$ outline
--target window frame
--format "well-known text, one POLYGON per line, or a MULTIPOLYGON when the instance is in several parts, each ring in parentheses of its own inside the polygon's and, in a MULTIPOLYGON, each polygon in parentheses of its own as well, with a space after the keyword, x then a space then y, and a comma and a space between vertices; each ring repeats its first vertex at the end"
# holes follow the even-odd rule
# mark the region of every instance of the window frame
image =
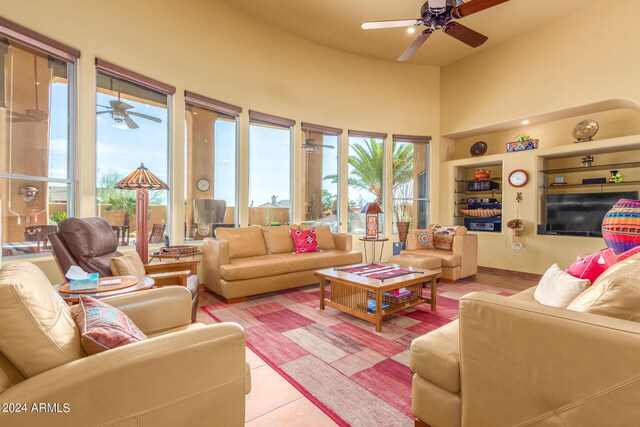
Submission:
MULTIPOLYGON (((388 133, 354 130, 349 129, 347 135, 347 156, 346 160, 347 166, 347 175, 345 179, 348 181, 350 175, 349 164, 349 151, 351 144, 350 138, 376 139, 381 141, 383 150, 381 191, 382 191, 380 207, 385 211, 386 201, 388 197, 387 173, 388 175, 386 153, 388 133)), ((346 197, 347 205, 347 221, 346 228, 348 234, 357 235, 362 235, 366 234, 366 229, 364 233, 349 231, 350 224, 349 219, 349 213, 350 209, 349 204, 349 186, 347 183, 347 193, 346 197)), ((381 221, 379 217, 378 226, 378 230, 380 234, 386 234, 385 230, 386 212, 383 211, 383 216, 381 221)))
MULTIPOLYGON (((427 173, 426 188, 425 190, 426 196, 422 198, 420 197, 400 199, 396 199, 393 194, 393 188, 391 188, 391 204, 393 210, 395 200, 409 200, 416 202, 417 212, 419 212, 418 202, 426 201, 426 221, 425 228, 429 223, 430 197, 430 179, 429 170, 431 152, 430 147, 430 142, 432 138, 429 136, 419 136, 409 135, 393 134, 392 139, 392 144, 399 143, 411 143, 414 147, 419 144, 420 144, 425 146, 425 173, 427 173)), ((393 235, 397 235, 398 231, 396 225, 395 216, 391 216, 392 232, 393 235)), ((413 229, 418 228, 418 218, 409 226, 413 229)), ((415 150, 414 152, 414 169, 415 167, 415 150)), ((393 149, 391 155, 393 156, 393 149)), ((392 177, 394 171, 392 170, 392 177)))
MULTIPOLYGON (((171 238, 172 212, 172 194, 173 170, 172 166, 173 162, 173 145, 174 141, 173 134, 174 129, 173 118, 173 96, 176 91, 175 87, 161 82, 154 79, 119 66, 96 57, 95 62, 94 76, 96 77, 94 88, 94 94, 98 93, 99 89, 98 84, 98 74, 111 78, 120 80, 130 84, 136 85, 147 90, 166 96, 167 124, 166 128, 167 134, 167 183, 169 187, 166 191, 166 205, 165 234, 171 238)), ((102 217, 98 207, 97 188, 98 153, 97 149, 98 139, 98 129, 95 125, 94 136, 94 194, 93 207, 95 216, 102 217)), ((97 103, 97 94, 94 102, 97 103)), ((94 122, 97 123, 97 117, 94 122)), ((131 243, 128 247, 132 247, 131 243)))
MULTIPOLYGON (((265 113, 258 112, 254 110, 249 110, 247 156, 248 165, 247 170, 247 175, 248 179, 247 184, 248 195, 251 196, 251 125, 264 125, 277 128, 286 129, 289 131, 289 203, 289 224, 293 223, 296 198, 294 194, 294 151, 295 141, 294 128, 297 121, 294 120, 265 113)), ((247 206, 249 216, 247 221, 251 222, 250 206, 247 206)), ((246 199, 248 203, 251 198, 246 199)), ((250 226, 255 224, 247 224, 250 226)))
MULTIPOLYGON (((80 51, 29 29, 4 18, 0 17, 0 35, 8 40, 8 46, 14 45, 19 48, 34 51, 38 54, 66 63, 67 79, 67 178, 58 178, 47 176, 38 176, 15 173, 0 173, 0 180, 17 181, 31 181, 49 183, 65 184, 67 189, 67 207, 66 212, 68 217, 74 216, 76 212, 77 196, 77 126, 78 62, 80 51)), ((17 259, 50 255, 46 252, 10 256, 11 259, 17 259)), ((0 233, 0 247, 4 246, 2 239, 2 233, 0 233)), ((50 115, 47 124, 51 128, 50 115)))

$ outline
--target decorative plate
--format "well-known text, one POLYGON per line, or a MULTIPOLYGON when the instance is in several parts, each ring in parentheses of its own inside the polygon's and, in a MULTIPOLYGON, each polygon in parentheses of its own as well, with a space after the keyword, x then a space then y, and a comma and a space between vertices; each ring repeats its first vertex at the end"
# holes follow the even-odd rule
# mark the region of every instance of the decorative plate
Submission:
POLYGON ((471 146, 470 150, 470 154, 475 157, 476 156, 480 156, 484 155, 487 151, 488 146, 486 142, 482 141, 477 141, 471 146))
POLYGON ((598 132, 599 128, 598 124, 595 120, 589 119, 578 123, 573 130, 572 134, 576 141, 577 142, 583 142, 592 140, 593 136, 598 132))

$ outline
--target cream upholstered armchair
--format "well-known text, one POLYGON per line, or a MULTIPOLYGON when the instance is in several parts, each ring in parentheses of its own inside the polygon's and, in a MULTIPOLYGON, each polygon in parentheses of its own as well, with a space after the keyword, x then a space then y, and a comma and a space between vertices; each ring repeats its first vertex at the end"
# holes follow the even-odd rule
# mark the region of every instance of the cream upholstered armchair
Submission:
POLYGON ((7 266, 0 271, 0 425, 4 427, 15 426, 82 426, 99 425, 122 426, 138 425, 159 426, 208 426, 212 425, 239 426, 244 425, 245 395, 250 389, 250 376, 245 359, 245 336, 241 327, 233 322, 213 325, 192 324, 190 316, 191 294, 184 287, 167 287, 107 298, 100 300, 122 310, 150 338, 142 342, 127 345, 88 356, 84 352, 71 309, 59 296, 41 271, 31 263, 20 263, 7 266))

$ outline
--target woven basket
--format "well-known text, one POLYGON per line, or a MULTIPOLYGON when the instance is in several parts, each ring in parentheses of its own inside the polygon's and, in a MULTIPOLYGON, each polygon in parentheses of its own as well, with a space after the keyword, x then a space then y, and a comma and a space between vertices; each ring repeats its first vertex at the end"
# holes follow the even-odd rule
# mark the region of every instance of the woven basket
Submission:
POLYGON ((171 246, 168 248, 162 248, 162 252, 164 253, 179 254, 186 254, 198 252, 198 248, 197 246, 187 245, 174 245, 176 246, 171 246))
POLYGON ((501 215, 502 211, 499 209, 460 209, 460 212, 464 215, 472 217, 492 217, 501 215))
POLYGON ((640 245, 640 200, 621 199, 608 211, 603 220, 602 227, 602 231, 603 237, 607 245, 615 252, 624 252, 640 245))

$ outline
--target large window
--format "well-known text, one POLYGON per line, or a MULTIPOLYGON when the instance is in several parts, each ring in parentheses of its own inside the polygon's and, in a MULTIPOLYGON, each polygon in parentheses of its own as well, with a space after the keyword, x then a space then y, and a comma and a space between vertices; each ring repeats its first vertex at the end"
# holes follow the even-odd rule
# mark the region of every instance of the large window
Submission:
MULTIPOLYGON (((72 139, 70 129, 74 128, 73 101, 73 76, 75 59, 79 54, 69 55, 63 60, 52 54, 33 49, 22 42, 0 38, 0 187, 2 255, 6 257, 29 254, 51 250, 46 235, 55 231, 57 222, 73 214, 74 177, 73 168, 74 164, 72 139)), ((46 46, 40 45, 40 49, 47 50, 46 46)))
POLYGON ((236 199, 237 193, 236 153, 237 143, 237 123, 235 114, 239 114, 241 108, 231 106, 187 92, 186 118, 186 192, 185 219, 187 224, 185 239, 190 240, 212 236, 218 226, 234 226, 237 221, 236 199), (219 110, 228 111, 228 115, 219 110))
POLYGON ((311 225, 329 225, 334 232, 339 231, 338 179, 339 167, 339 147, 341 130, 332 128, 302 123, 303 137, 303 175, 302 198, 304 202, 304 212, 303 223, 311 225))
MULTIPOLYGON (((360 213, 368 202, 377 202, 383 209, 384 167, 384 140, 387 135, 355 131, 349 131, 348 183, 349 187, 348 194, 349 211, 348 218, 348 232, 353 233, 365 233, 365 214, 360 213)), ((383 228, 383 214, 379 214, 379 226, 381 232, 383 228)))
POLYGON ((296 123, 289 120, 250 111, 249 146, 249 225, 282 225, 291 223, 291 127, 296 123))
POLYGON ((393 223, 394 233, 398 233, 398 223, 400 223, 400 231, 407 231, 411 228, 426 228, 428 224, 428 197, 429 175, 428 169, 429 159, 429 137, 393 135, 393 179, 392 186, 393 208, 393 223))
MULTIPOLYGON (((99 70, 97 74, 96 113, 96 194, 97 214, 108 220, 119 238, 120 245, 134 245, 137 238, 149 239, 149 236, 136 236, 136 200, 134 191, 115 190, 114 186, 117 182, 135 170, 142 163, 159 178, 168 183, 169 173, 168 95, 99 70)), ((167 202, 169 198, 168 191, 157 190, 149 192, 149 231, 154 227, 164 228, 164 233, 169 234, 167 202)))

